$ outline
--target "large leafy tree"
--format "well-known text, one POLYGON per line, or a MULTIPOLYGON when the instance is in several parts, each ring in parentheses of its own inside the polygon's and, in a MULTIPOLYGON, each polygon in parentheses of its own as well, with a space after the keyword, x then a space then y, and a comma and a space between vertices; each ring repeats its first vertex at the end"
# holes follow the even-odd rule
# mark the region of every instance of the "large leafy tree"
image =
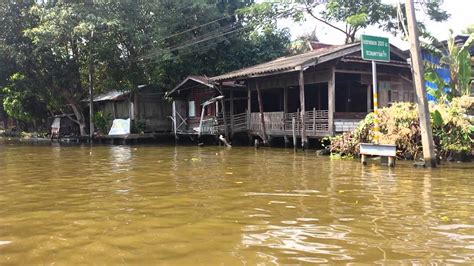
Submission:
POLYGON ((29 108, 32 104, 29 96, 34 95, 38 105, 53 111, 74 112, 75 121, 80 125, 81 134, 86 134, 85 119, 79 102, 88 96, 87 88, 93 85, 96 92, 114 89, 135 89, 138 85, 153 83, 167 89, 174 87, 184 76, 191 74, 213 75, 270 59, 286 54, 289 37, 287 32, 269 28, 263 31, 255 31, 254 24, 245 22, 243 16, 235 15, 236 10, 250 5, 252 1, 227 0, 221 1, 198 0, 194 1, 184 0, 140 0, 136 1, 120 0, 53 0, 33 1, 3 1, 0 6, 1 20, 0 27, 7 29, 0 34, 0 86, 4 88, 5 97, 9 99, 4 105, 12 110, 10 115, 23 119, 40 115, 42 108, 29 108))
MULTIPOLYGON (((261 3, 255 4, 241 10, 241 13, 246 15, 248 19, 259 23, 264 27, 275 23, 281 18, 290 18, 296 21, 301 21, 309 16, 317 22, 330 26, 345 35, 347 44, 356 41, 357 33, 362 29, 372 26, 377 26, 395 34, 400 33, 403 27, 406 23, 403 14, 405 10, 404 4, 388 4, 381 0, 330 0, 326 1, 312 0, 282 0, 280 1, 265 1, 261 3), (340 26, 341 22, 344 26, 340 26)), ((419 2, 418 8, 426 13, 429 19, 436 21, 444 21, 450 16, 440 8, 444 0, 426 0, 419 2)), ((424 25, 419 22, 419 26, 423 31, 424 25)))
POLYGON ((0 4, 0 95, 2 116, 8 115, 15 118, 34 123, 39 122, 47 116, 46 110, 46 101, 43 100, 49 96, 42 89, 45 80, 41 78, 41 71, 36 67, 39 61, 46 60, 47 55, 42 53, 36 53, 35 48, 31 41, 23 34, 24 30, 33 26, 38 20, 34 17, 25 12, 35 5, 35 1, 23 0, 25 1, 2 1, 0 4))

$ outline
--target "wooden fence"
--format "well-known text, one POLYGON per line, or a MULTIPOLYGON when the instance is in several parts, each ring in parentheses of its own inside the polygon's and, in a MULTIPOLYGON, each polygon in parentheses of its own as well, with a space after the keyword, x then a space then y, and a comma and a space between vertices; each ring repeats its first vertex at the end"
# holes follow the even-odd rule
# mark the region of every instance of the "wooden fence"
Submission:
MULTIPOLYGON (((301 114, 301 112, 290 113, 278 112, 264 112, 264 118, 267 135, 283 136, 285 135, 292 136, 292 121, 295 117, 295 128, 298 136, 300 136, 303 128, 303 124, 301 114)), ((327 110, 317 110, 313 109, 312 111, 308 111, 304 113, 305 121, 304 127, 306 131, 307 136, 324 136, 329 135, 329 119, 327 110)), ((263 132, 260 113, 251 113, 249 127, 250 132, 259 133, 263 132)))
MULTIPOLYGON (((225 124, 227 125, 227 130, 229 134, 241 132, 249 132, 255 134, 261 134, 263 132, 260 113, 251 113, 249 118, 248 113, 243 113, 232 115, 226 115, 226 123, 224 123, 223 113, 219 113, 217 117, 205 118, 202 122, 201 135, 216 135, 225 133, 225 124)), ((295 127, 297 136, 301 136, 303 125, 301 112, 288 113, 280 112, 264 112, 264 118, 267 135, 280 136, 292 136, 292 121, 295 117, 295 127)), ((307 137, 318 137, 330 135, 329 128, 329 119, 327 110, 313 110, 304 113, 305 117, 305 122, 304 126, 307 137)), ((192 129, 197 133, 198 127, 198 121, 190 121, 190 125, 193 125, 192 129)))

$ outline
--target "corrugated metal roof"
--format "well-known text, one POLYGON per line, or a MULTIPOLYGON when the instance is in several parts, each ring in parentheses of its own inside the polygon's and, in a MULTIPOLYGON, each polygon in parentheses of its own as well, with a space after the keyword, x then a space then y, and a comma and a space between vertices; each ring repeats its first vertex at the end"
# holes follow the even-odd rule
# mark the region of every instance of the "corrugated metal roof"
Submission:
MULTIPOLYGON (((175 91, 185 89, 193 88, 197 86, 195 86, 187 84, 190 81, 199 83, 204 86, 210 87, 211 88, 215 88, 213 84, 211 79, 205 76, 200 76, 192 75, 190 76, 189 76, 174 88, 170 91, 166 93, 166 97, 172 95, 175 91)), ((224 82, 222 83, 223 87, 239 87, 239 85, 232 81, 227 81, 229 82, 224 82)))
MULTIPOLYGON (((351 62, 366 63, 370 63, 372 62, 364 59, 360 56, 346 56, 340 61, 347 62, 351 62)), ((378 64, 389 64, 394 66, 409 67, 410 67, 410 64, 406 61, 392 60, 388 62, 378 62, 378 64)))
POLYGON ((94 102, 107 101, 114 100, 118 100, 123 97, 129 94, 131 92, 129 91, 124 91, 112 90, 98 95, 94 97, 94 102))
POLYGON ((308 41, 308 45, 311 51, 319 50, 320 49, 335 46, 333 45, 324 43, 316 41, 308 41))
POLYGON ((237 78, 242 77, 247 77, 265 74, 275 72, 291 70, 298 70, 300 66, 309 63, 313 61, 316 62, 321 57, 329 55, 349 48, 356 47, 360 47, 360 43, 353 43, 353 44, 334 46, 329 47, 316 50, 297 55, 279 58, 272 61, 253 66, 221 75, 211 78, 211 80, 218 81, 237 78))

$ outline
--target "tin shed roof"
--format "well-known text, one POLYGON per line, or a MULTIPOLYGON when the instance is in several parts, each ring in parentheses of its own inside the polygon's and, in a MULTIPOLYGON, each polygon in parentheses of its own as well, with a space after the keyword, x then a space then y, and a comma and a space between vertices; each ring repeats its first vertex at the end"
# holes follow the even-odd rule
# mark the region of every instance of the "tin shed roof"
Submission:
POLYGON ((96 102, 105 101, 109 101, 118 100, 123 97, 129 94, 130 92, 131 91, 126 91, 112 90, 98 95, 94 97, 93 101, 96 102))
MULTIPOLYGON (((220 81, 242 79, 250 78, 273 73, 296 71, 301 69, 301 67, 306 67, 329 61, 338 58, 355 53, 355 52, 360 51, 361 47, 360 42, 343 45, 331 46, 323 48, 297 55, 278 58, 272 61, 245 68, 211 78, 210 79, 214 81, 220 81)), ((391 45, 391 52, 405 59, 407 58, 406 54, 395 46, 391 45)))
MULTIPOLYGON (((166 93, 166 97, 171 95, 175 92, 179 90, 182 90, 196 87, 195 84, 197 83, 210 88, 215 88, 213 84, 211 79, 205 76, 200 76, 193 75, 189 76, 174 88, 170 91, 166 93)), ((228 81, 230 82, 224 82, 221 84, 225 87, 239 87, 239 85, 232 81, 228 81)))
MULTIPOLYGON (((319 49, 314 51, 310 51, 302 54, 297 55, 278 58, 272 61, 268 62, 245 68, 211 78, 211 79, 215 81, 219 81, 238 78, 246 78, 274 72, 287 71, 298 70, 301 66, 309 63, 313 63, 317 62, 320 57, 333 54, 347 49, 354 48, 359 48, 360 44, 355 42, 354 44, 335 46, 324 48, 319 49)), ((356 50, 352 51, 355 52, 356 50)))

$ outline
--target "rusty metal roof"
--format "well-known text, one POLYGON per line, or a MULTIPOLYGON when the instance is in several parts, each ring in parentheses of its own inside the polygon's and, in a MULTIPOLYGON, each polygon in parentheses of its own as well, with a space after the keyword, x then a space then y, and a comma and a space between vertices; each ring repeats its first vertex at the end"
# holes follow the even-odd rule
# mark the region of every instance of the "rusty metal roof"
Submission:
MULTIPOLYGON (((178 90, 183 90, 192 88, 196 87, 195 83, 211 88, 215 88, 213 83, 211 79, 205 76, 200 76, 193 75, 189 76, 174 88, 170 91, 166 93, 166 97, 171 95, 178 90)), ((240 86, 236 83, 232 81, 227 81, 229 82, 224 82, 222 83, 223 87, 238 87, 240 86)))
POLYGON ((285 71, 298 70, 301 66, 312 62, 315 63, 317 62, 319 58, 333 54, 342 51, 346 49, 354 48, 358 47, 360 50, 360 43, 353 43, 353 44, 334 46, 319 49, 314 51, 310 51, 302 54, 292 56, 282 57, 269 62, 264 63, 242 69, 214 77, 210 78, 214 81, 220 81, 238 78, 248 78, 254 76, 276 72, 285 71))
MULTIPOLYGON (((361 51, 360 42, 350 44, 330 46, 301 54, 297 55, 278 58, 272 61, 245 68, 211 78, 209 79, 215 82, 230 80, 234 80, 250 78, 275 73, 287 72, 300 70, 302 68, 325 62, 361 51)), ((408 56, 395 46, 391 45, 391 52, 396 54, 402 58, 406 59, 408 56)))
POLYGON ((93 99, 94 102, 106 101, 110 101, 121 100, 122 98, 130 93, 130 91, 126 90, 127 91, 112 90, 95 96, 93 99))

